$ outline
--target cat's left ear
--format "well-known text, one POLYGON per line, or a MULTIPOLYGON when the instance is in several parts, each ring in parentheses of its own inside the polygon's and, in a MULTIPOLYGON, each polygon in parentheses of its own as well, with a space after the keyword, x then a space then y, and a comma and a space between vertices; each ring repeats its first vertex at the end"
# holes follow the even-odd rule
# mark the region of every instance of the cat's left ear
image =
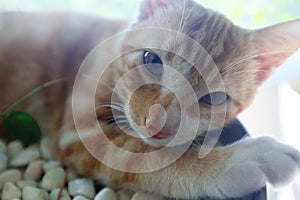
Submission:
POLYGON ((254 32, 254 44, 257 51, 258 56, 256 58, 260 64, 260 70, 257 75, 257 80, 259 84, 269 77, 272 71, 278 67, 292 54, 298 49, 300 49, 300 19, 292 21, 283 23, 269 27, 258 30, 254 32))

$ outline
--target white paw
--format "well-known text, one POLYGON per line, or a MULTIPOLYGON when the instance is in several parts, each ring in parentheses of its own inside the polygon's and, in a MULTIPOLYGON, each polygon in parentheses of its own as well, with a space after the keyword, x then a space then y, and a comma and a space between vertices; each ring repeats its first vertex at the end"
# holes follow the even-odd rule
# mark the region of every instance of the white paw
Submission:
POLYGON ((265 186, 266 182, 269 182, 274 187, 283 185, 289 183, 296 175, 300 170, 300 152, 293 147, 280 143, 269 137, 261 137, 263 138, 249 139, 245 139, 235 144, 223 148, 227 148, 232 152, 230 158, 225 163, 226 170, 222 174, 217 184, 217 186, 222 196, 229 197, 240 196, 254 192, 265 186))

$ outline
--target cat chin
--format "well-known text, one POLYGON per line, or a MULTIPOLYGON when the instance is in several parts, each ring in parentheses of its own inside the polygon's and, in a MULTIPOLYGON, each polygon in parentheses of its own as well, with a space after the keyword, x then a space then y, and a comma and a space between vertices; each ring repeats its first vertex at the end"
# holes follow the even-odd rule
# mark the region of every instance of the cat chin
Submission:
POLYGON ((169 144, 171 142, 172 138, 172 137, 160 139, 151 138, 151 137, 149 138, 142 138, 142 139, 145 143, 150 145, 151 146, 156 148, 160 148, 165 146, 169 144))
POLYGON ((157 138, 147 137, 140 137, 145 143, 151 146, 156 148, 169 147, 176 147, 190 145, 191 143, 191 141, 181 140, 177 138, 175 138, 175 135, 171 135, 171 136, 165 138, 155 139, 157 138))
POLYGON ((156 148, 160 148, 165 146, 169 144, 172 140, 173 137, 171 136, 164 138, 158 139, 147 136, 141 132, 136 130, 135 130, 140 139, 145 143, 151 146, 156 148))

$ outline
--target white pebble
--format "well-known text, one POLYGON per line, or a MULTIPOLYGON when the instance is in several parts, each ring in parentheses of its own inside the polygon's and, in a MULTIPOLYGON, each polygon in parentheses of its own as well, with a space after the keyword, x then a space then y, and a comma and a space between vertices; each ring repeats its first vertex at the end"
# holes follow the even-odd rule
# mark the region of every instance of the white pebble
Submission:
POLYGON ((15 183, 17 181, 21 179, 21 172, 18 170, 14 169, 10 169, 5 171, 0 174, 0 187, 1 189, 4 184, 4 183, 9 182, 15 183))
POLYGON ((44 136, 41 140, 40 145, 40 150, 42 158, 46 159, 47 160, 53 159, 53 157, 54 157, 52 152, 51 143, 49 139, 45 137, 44 136))
POLYGON ((21 152, 20 152, 11 158, 9 162, 9 166, 14 167, 21 167, 25 166, 31 162, 32 161, 36 160, 40 157, 40 153, 38 148, 34 147, 30 148, 28 148, 21 152))
POLYGON ((118 199, 121 200, 131 200, 134 193, 133 192, 128 190, 122 189, 123 190, 119 190, 117 193, 118 199))
POLYGON ((61 167, 61 165, 59 161, 53 160, 51 160, 47 162, 44 162, 42 167, 44 172, 46 172, 54 168, 61 167))
POLYGON ((78 178, 78 174, 76 172, 72 171, 68 171, 67 178, 68 181, 70 181, 74 179, 78 178))
POLYGON ((9 143, 8 142, 7 149, 7 153, 9 158, 11 158, 23 151, 24 151, 24 148, 21 142, 19 141, 13 141, 9 143))
POLYGON ((133 195, 132 200, 142 200, 140 199, 145 200, 164 200, 164 198, 156 195, 142 192, 137 192, 133 195))
POLYGON ((34 187, 30 186, 26 186, 23 190, 22 195, 22 199, 25 200, 50 200, 49 197, 48 193, 45 191, 41 189, 34 187))
POLYGON ((25 171, 23 177, 26 180, 34 180, 36 181, 40 179, 43 173, 43 168, 42 170, 43 162, 44 161, 38 160, 30 162, 25 171))
POLYGON ((16 182, 17 187, 21 189, 22 189, 27 186, 37 186, 37 183, 35 181, 29 180, 20 180, 16 182))
POLYGON ((72 196, 81 195, 91 199, 94 198, 95 194, 95 190, 94 185, 91 179, 87 179, 81 178, 83 179, 75 179, 71 181, 68 182, 68 190, 70 195, 72 196))
POLYGON ((98 193, 94 199, 95 200, 118 200, 117 194, 111 189, 109 188, 105 188, 103 189, 98 193))
POLYGON ((64 180, 65 173, 62 167, 58 167, 51 169, 44 174, 46 175, 43 176, 41 184, 42 188, 48 191, 50 191, 56 188, 59 188, 64 180))
POLYGON ((88 198, 78 195, 79 196, 75 196, 72 200, 90 200, 88 198))
POLYGON ((19 198, 21 197, 21 193, 20 189, 16 187, 13 183, 9 182, 6 182, 3 187, 1 196, 1 200, 10 200, 14 198, 19 198))
MULTIPOLYGON (((60 191, 60 188, 56 188, 58 189, 54 189, 50 194, 50 200, 56 200, 58 199, 58 195, 60 191)), ((68 193, 65 189, 63 189, 60 196, 59 200, 71 200, 71 199, 68 193)))
POLYGON ((4 141, 0 139, 0 152, 3 153, 7 153, 7 147, 4 141))
POLYGON ((7 165, 8 161, 7 155, 4 153, 0 152, 0 172, 1 172, 7 169, 7 165))

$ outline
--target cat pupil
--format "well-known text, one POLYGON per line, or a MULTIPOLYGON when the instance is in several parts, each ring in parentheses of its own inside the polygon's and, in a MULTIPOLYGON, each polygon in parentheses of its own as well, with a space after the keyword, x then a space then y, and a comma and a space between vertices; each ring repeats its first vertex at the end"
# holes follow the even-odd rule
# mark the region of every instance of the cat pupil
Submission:
POLYGON ((143 62, 147 70, 153 75, 157 77, 161 77, 163 72, 163 67, 161 59, 155 54, 148 51, 145 51, 143 55, 143 62))
POLYGON ((199 102, 204 103, 211 106, 220 106, 224 104, 228 101, 229 97, 226 93, 222 92, 212 92, 214 93, 210 93, 206 95, 201 98, 200 98, 199 102))

